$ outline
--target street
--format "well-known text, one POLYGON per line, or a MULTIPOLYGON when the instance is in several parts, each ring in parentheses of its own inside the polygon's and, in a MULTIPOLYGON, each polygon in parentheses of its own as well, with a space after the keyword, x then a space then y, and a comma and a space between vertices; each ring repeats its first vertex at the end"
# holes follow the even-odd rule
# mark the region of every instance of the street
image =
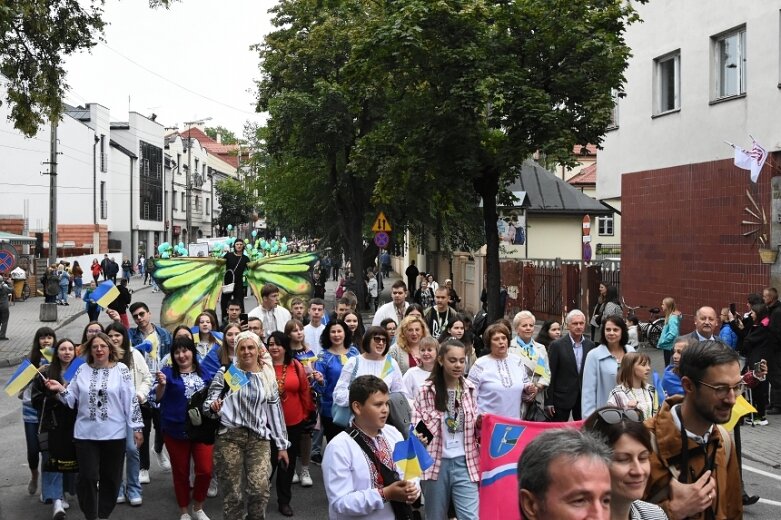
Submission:
MULTIPOLYGON (((29 496, 26 490, 29 474, 26 464, 24 436, 19 401, 3 395, 0 400, 0 457, 6 461, 0 480, 0 520, 43 520, 51 517, 51 506, 41 504, 36 496, 29 496)), ((771 416, 770 425, 763 427, 743 427, 744 475, 747 492, 763 497, 760 502, 746 509, 745 518, 768 520, 781 518, 781 459, 777 440, 781 431, 781 419, 771 416)), ((178 518, 170 473, 163 473, 153 459, 150 471, 152 483, 144 486, 144 504, 136 509, 124 504, 117 506, 111 517, 121 520, 156 520, 162 518, 178 518)), ((298 518, 327 519, 327 502, 322 483, 320 467, 311 465, 314 487, 306 489, 294 484, 292 507, 298 518)), ((145 301, 154 315, 159 315, 163 293, 154 293, 146 288, 133 294, 133 301, 145 301)), ((58 330, 58 337, 80 338, 88 320, 85 315, 58 330)), ((221 501, 218 497, 206 501, 205 510, 212 520, 222 520, 221 501)), ((271 519, 285 518, 277 512, 275 495, 273 488, 267 517, 271 519)), ((647 353, 652 357, 654 370, 661 371, 662 356, 660 351, 648 349, 647 353)), ((0 381, 7 381, 15 367, 0 368, 0 381)), ((245 301, 247 311, 251 310, 257 302, 250 296, 245 301)), ((71 503, 72 518, 80 518, 77 504, 71 503)))

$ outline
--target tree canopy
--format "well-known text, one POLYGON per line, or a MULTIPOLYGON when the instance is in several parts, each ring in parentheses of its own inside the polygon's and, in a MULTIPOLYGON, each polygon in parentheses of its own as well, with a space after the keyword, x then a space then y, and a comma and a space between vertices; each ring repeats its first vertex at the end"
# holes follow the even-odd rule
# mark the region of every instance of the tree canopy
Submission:
POLYGON ((229 178, 218 182, 215 186, 215 190, 221 209, 216 223, 222 228, 226 228, 229 224, 236 225, 251 221, 253 213, 257 210, 258 204, 258 200, 252 191, 247 190, 245 186, 240 182, 234 179, 229 178))
POLYGON ((235 133, 221 126, 217 126, 215 127, 206 127, 204 131, 205 134, 212 139, 217 140, 218 134, 222 143, 227 145, 239 143, 239 140, 235 133))
MULTIPOLYGON (((63 67, 65 56, 90 49, 101 39, 105 24, 103 20, 103 6, 106 0, 26 0, 24 1, 0 2, 0 72, 7 80, 7 92, 5 98, 11 109, 10 117, 15 127, 27 136, 35 135, 40 125, 47 121, 59 120, 63 112, 63 97, 68 88, 63 67)), ((167 7, 176 0, 149 0, 150 7, 167 7)))

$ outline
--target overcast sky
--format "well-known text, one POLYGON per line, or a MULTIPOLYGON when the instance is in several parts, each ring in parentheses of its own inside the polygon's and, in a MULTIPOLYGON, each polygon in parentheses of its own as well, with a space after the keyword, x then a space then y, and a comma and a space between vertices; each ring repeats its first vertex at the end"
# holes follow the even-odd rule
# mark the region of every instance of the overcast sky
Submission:
POLYGON ((105 5, 105 43, 99 43, 92 51, 70 58, 67 63, 67 81, 71 90, 65 101, 76 106, 94 102, 110 108, 112 121, 127 121, 128 108, 147 116, 156 113, 158 122, 166 126, 183 126, 183 122, 212 117, 207 126, 221 125, 240 135, 246 120, 261 122, 263 116, 254 112, 255 93, 254 80, 259 79, 259 59, 257 53, 249 49, 250 45, 262 42, 263 36, 272 29, 268 9, 277 3, 272 0, 184 0, 168 9, 150 9, 146 0, 108 0, 105 5))

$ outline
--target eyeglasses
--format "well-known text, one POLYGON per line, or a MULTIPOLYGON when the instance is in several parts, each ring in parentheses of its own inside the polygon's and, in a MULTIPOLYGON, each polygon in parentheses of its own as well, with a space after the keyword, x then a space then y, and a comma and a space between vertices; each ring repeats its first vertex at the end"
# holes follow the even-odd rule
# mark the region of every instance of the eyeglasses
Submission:
POLYGON ((387 343, 387 341, 386 337, 379 335, 375 335, 374 337, 373 335, 373 340, 377 343, 387 343))
POLYGON ((147 314, 145 313, 147 312, 143 311, 138 313, 132 315, 132 316, 134 319, 138 319, 143 317, 147 314))
POLYGON ((625 419, 631 422, 643 422, 643 416, 642 412, 635 409, 625 409, 627 410, 608 408, 610 409, 604 409, 597 412, 598 416, 606 423, 610 425, 618 424, 625 419))
POLYGON ((721 385, 715 386, 707 383, 701 380, 697 382, 703 385, 712 389, 716 395, 716 397, 722 399, 728 396, 731 389, 736 397, 742 395, 745 391, 747 385, 745 383, 741 382, 733 386, 725 385, 721 385))

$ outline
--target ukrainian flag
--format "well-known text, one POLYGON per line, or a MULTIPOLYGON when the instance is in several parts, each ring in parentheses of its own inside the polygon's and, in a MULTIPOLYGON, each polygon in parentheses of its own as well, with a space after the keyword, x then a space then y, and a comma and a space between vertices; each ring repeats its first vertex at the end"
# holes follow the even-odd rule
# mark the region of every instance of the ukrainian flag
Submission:
POLYGON ((64 381, 69 382, 72 380, 75 375, 78 368, 86 362, 84 358, 80 357, 75 357, 72 361, 68 369, 62 375, 64 381))
POLYGON ((655 388, 656 392, 656 396, 657 402, 655 403, 655 407, 657 410, 661 409, 662 404, 666 398, 665 392, 662 385, 662 379, 657 371, 653 371, 653 384, 655 388))
POLYGON ((391 374, 393 370, 393 366, 391 360, 392 359, 389 355, 387 356, 386 356, 384 365, 381 373, 380 378, 383 379, 390 375, 391 374))
POLYGON ((103 308, 107 308, 119 295, 119 291, 111 280, 102 282, 92 293, 91 296, 92 300, 103 308))
POLYGON ((224 375, 225 382, 230 388, 234 392, 238 392, 241 388, 249 383, 249 380, 244 372, 239 369, 234 365, 231 365, 224 375))
MULTIPOLYGON (((221 345, 224 336, 222 332, 215 330, 210 331, 212 337, 218 345, 221 345)), ((199 330, 200 332, 199 326, 195 325, 190 329, 193 336, 193 340, 196 345, 200 342, 200 335, 199 330)))
POLYGON ((742 395, 737 397, 736 402, 732 410, 732 414, 729 422, 723 425, 727 431, 732 431, 739 421, 746 415, 753 413, 757 413, 757 411, 742 395))
POLYGON ((4 388, 6 393, 10 396, 17 394, 27 386, 38 374, 37 370, 28 359, 24 359, 23 361, 7 382, 4 388))
POLYGON ((47 347, 43 349, 42 348, 41 353, 43 358, 49 363, 51 363, 54 355, 54 347, 47 347))
POLYGON ((410 480, 421 476, 423 472, 432 466, 434 462, 424 446, 416 436, 412 426, 410 426, 410 433, 407 439, 399 442, 395 446, 393 452, 393 460, 396 464, 398 470, 402 473, 405 480, 410 480))

